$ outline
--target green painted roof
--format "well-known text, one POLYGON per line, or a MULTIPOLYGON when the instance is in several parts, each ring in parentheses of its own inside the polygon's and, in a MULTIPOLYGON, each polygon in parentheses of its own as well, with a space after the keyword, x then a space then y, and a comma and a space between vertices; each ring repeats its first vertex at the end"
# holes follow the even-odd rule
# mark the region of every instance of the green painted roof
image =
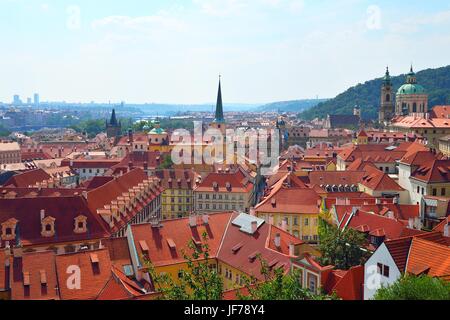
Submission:
POLYGON ((419 94, 426 94, 426 91, 423 86, 422 86, 418 84, 403 84, 405 85, 401 86, 397 92, 398 95, 419 94))
POLYGON ((160 128, 156 128, 152 129, 149 133, 150 134, 164 134, 166 133, 164 129, 160 128))

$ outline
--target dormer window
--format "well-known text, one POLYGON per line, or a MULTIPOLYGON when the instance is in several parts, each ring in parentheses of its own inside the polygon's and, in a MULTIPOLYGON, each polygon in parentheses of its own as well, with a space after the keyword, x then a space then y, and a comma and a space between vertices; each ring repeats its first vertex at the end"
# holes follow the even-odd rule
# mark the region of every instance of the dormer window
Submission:
POLYGON ((87 232, 87 217, 81 215, 75 218, 75 227, 74 232, 78 234, 87 232))
POLYGON ((13 218, 12 218, 1 224, 1 239, 4 241, 9 241, 14 240, 16 235, 15 232, 17 224, 19 221, 13 218))
POLYGON ((55 218, 48 216, 41 220, 41 235, 44 237, 53 237, 55 233, 55 218))

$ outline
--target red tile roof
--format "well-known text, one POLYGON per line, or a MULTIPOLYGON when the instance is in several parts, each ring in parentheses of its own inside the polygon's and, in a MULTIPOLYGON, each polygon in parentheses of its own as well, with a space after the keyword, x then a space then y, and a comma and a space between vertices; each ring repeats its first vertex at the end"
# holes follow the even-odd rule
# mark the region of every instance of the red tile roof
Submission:
POLYGON ((124 238, 113 238, 102 240, 102 244, 107 248, 109 253, 110 259, 113 265, 122 271, 124 266, 132 264, 129 250, 127 238, 123 237, 124 238))
POLYGON ((406 271, 417 275, 423 272, 433 277, 446 277, 450 276, 450 247, 422 239, 417 237, 412 239, 412 242, 406 267, 406 271))
POLYGON ((108 283, 112 276, 111 267, 112 267, 107 248, 94 251, 78 252, 78 253, 56 256, 56 263, 58 275, 58 279, 60 284, 60 291, 61 299, 66 300, 92 300, 96 299, 108 283), (81 284, 81 289, 72 289, 65 285, 72 274, 69 272, 71 266, 76 266, 80 268, 81 284), (98 258, 99 263, 93 263, 91 260, 91 254, 96 254, 98 258))
POLYGON ((329 171, 319 172, 315 171, 309 173, 310 184, 313 185, 331 185, 329 186, 335 185, 339 186, 340 185, 358 185, 365 173, 364 171, 329 171))
POLYGON ((201 192, 217 192, 246 193, 251 192, 253 188, 253 184, 247 176, 240 170, 235 170, 237 171, 226 173, 228 172, 216 173, 218 172, 209 173, 201 182, 200 181, 194 191, 201 192), (215 184, 217 184, 217 188, 213 188, 215 184), (227 188, 227 184, 228 184, 230 188, 227 188))
POLYGON ((352 214, 351 212, 347 212, 341 217, 338 212, 338 218, 340 222, 340 228, 348 227, 356 229, 362 226, 368 226, 369 230, 372 235, 379 236, 386 236, 386 240, 391 239, 395 239, 404 236, 405 232, 411 231, 417 234, 423 233, 418 230, 410 230, 406 227, 406 223, 398 220, 363 211, 361 210, 356 210, 356 214, 352 214))
POLYGON ((122 173, 127 172, 131 164, 131 168, 136 168, 145 169, 145 165, 149 169, 154 169, 158 168, 164 158, 168 154, 164 153, 160 153, 159 151, 151 152, 153 151, 146 151, 142 152, 131 152, 126 155, 119 163, 111 167, 110 172, 114 174, 122 173))
MULTIPOLYGON (((339 274, 334 276, 335 280, 335 284, 329 285, 326 291, 330 294, 334 292, 343 300, 362 300, 363 298, 364 269, 364 266, 355 266, 347 271, 335 270, 332 271, 332 274, 339 274)), ((334 277, 330 275, 330 279, 334 277)))
POLYGON ((106 285, 100 293, 97 298, 97 300, 128 300, 136 298, 141 296, 146 293, 140 284, 134 281, 127 278, 119 268, 112 266, 112 276, 106 285))
POLYGON ((431 162, 424 164, 417 169, 411 174, 411 178, 424 182, 429 183, 445 183, 450 181, 450 160, 435 160, 431 162))
POLYGON ((47 180, 51 178, 51 176, 41 169, 37 169, 35 170, 29 171, 12 176, 9 180, 5 182, 4 186, 8 186, 21 187, 26 188, 30 186, 34 186, 38 183, 40 183, 47 180))
POLYGON ((10 269, 11 289, 11 300, 52 300, 59 299, 57 288, 58 287, 55 263, 55 254, 52 250, 47 252, 25 253, 21 258, 14 258, 10 269))
POLYGON ((448 105, 443 105, 441 106, 437 106, 433 107, 432 111, 430 112, 430 116, 431 118, 435 118, 450 119, 450 106, 448 105))
POLYGON ((161 184, 164 189, 176 189, 193 190, 196 186, 196 181, 201 177, 197 173, 192 170, 186 170, 176 169, 174 170, 159 170, 155 172, 155 176, 161 180, 161 184))
POLYGON ((282 186, 281 187, 273 189, 270 194, 263 199, 255 208, 257 212, 296 214, 319 214, 321 199, 315 190, 302 188, 286 188, 282 186))
POLYGON ((379 191, 403 191, 405 190, 387 174, 371 166, 365 165, 364 169, 366 173, 363 177, 360 183, 368 188, 372 190, 379 191))
POLYGON ((113 159, 106 158, 102 159, 75 159, 73 160, 69 159, 65 159, 61 162, 61 166, 67 166, 73 169, 79 169, 96 168, 107 169, 119 164, 121 160, 122 159, 113 159))
MULTIPOLYGON (((0 198, 0 224, 12 218, 18 220, 17 238, 23 246, 57 243, 89 240, 110 237, 98 215, 92 213, 89 209, 86 200, 81 195, 77 196, 63 196, 8 199, 0 198), (40 218, 41 210, 45 210, 45 217, 50 216, 55 218, 55 235, 52 237, 43 237, 41 234, 41 222, 40 218), (81 215, 87 216, 87 222, 88 232, 79 234, 74 232, 75 218, 81 215)), ((10 241, 12 246, 16 241, 10 241)))
MULTIPOLYGON (((288 254, 288 247, 291 242, 297 245, 302 245, 301 241, 283 231, 268 224, 264 223, 253 235, 240 231, 240 227, 229 224, 218 254, 218 259, 230 266, 238 269, 249 276, 253 276, 261 282, 265 279, 261 272, 261 265, 256 257, 256 253, 260 254, 261 258, 274 268, 282 268, 287 272, 290 270, 291 258, 288 254), (273 236, 276 232, 280 234, 283 249, 277 250, 271 249, 275 246, 271 243, 275 240, 273 236), (231 250, 238 244, 242 245, 239 250, 231 250)), ((236 218, 239 214, 234 214, 232 218, 236 218)))
POLYGON ((189 218, 163 221, 163 228, 152 228, 150 224, 135 225, 130 228, 133 235, 134 243, 139 258, 146 254, 154 266, 161 266, 179 263, 185 261, 182 253, 183 249, 189 255, 193 252, 188 246, 191 240, 198 242, 202 242, 202 236, 205 232, 208 236, 208 244, 210 248, 210 255, 216 257, 224 235, 226 227, 228 226, 234 213, 229 212, 227 213, 210 214, 208 225, 203 224, 198 216, 198 223, 196 227, 190 227, 189 218), (177 248, 170 249, 167 239, 172 239, 177 248), (144 240, 149 250, 144 253, 140 243, 144 240))
POLYGON ((431 232, 418 235, 403 237, 391 240, 388 240, 384 242, 401 273, 405 271, 411 244, 413 238, 418 238, 440 244, 446 244, 447 242, 443 236, 438 232, 431 232))

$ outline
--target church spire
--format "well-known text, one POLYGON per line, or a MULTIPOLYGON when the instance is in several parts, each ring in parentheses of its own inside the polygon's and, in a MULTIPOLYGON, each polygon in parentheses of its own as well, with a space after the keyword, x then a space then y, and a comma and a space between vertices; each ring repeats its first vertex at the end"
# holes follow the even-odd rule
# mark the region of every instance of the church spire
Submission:
POLYGON ((223 105, 222 101, 221 84, 221 77, 219 74, 219 85, 218 92, 217 101, 216 105, 215 118, 214 122, 219 123, 220 123, 224 122, 223 105))
POLYGON ((111 117, 110 121, 110 125, 115 126, 119 125, 118 124, 118 121, 117 121, 115 109, 114 110, 113 108, 111 117))

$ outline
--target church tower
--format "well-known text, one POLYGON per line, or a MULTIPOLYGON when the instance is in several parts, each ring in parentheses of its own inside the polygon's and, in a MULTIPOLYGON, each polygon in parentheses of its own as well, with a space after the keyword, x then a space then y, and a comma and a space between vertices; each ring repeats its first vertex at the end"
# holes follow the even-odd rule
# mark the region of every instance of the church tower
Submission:
POLYGON ((116 138, 120 137, 121 133, 121 124, 117 119, 115 109, 113 109, 110 121, 106 121, 106 129, 107 137, 110 138, 116 138))
POLYGON ((383 79, 381 91, 381 104, 379 114, 379 121, 382 123, 391 121, 395 111, 394 108, 394 97, 392 89, 392 83, 388 67, 387 67, 385 75, 383 79))

